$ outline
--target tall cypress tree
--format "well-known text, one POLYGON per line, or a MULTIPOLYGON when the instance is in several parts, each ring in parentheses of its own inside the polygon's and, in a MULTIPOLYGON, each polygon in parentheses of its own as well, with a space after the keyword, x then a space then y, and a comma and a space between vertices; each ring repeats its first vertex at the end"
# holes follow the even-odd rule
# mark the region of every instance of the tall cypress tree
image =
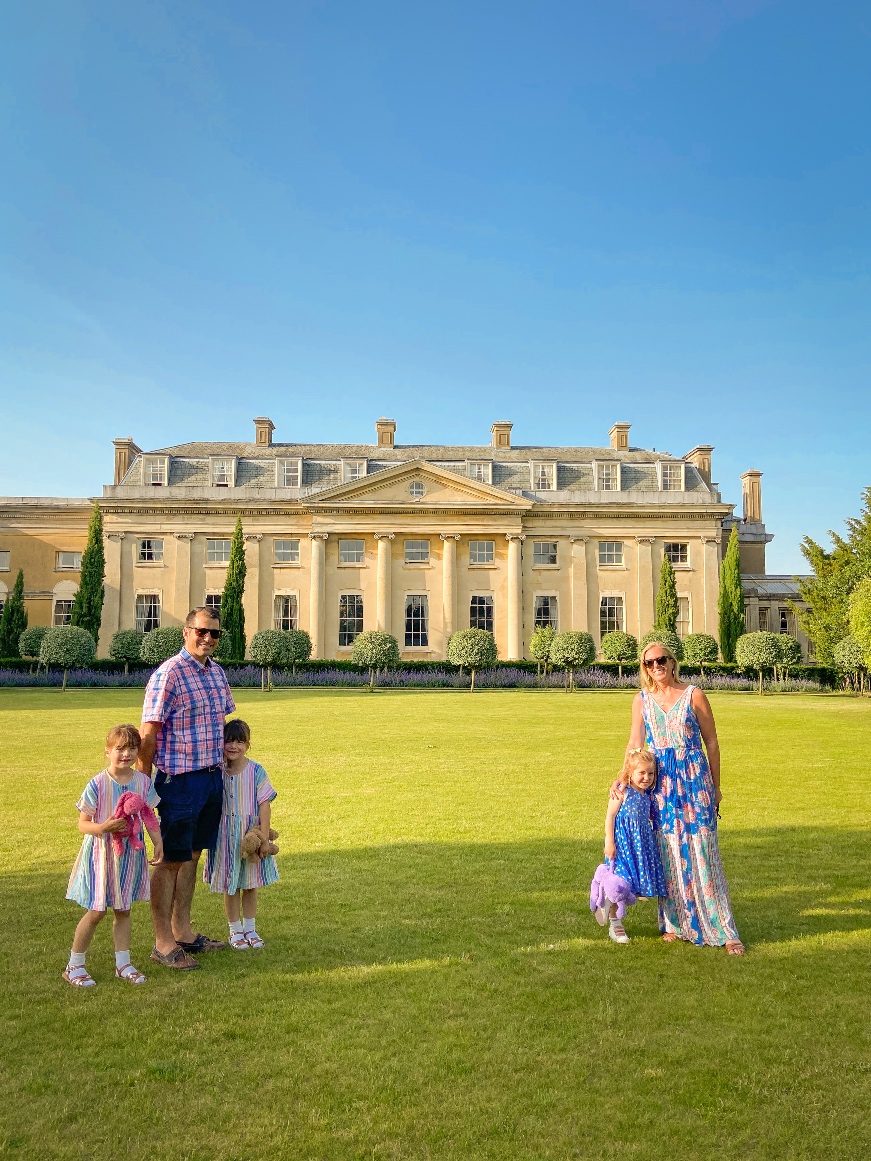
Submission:
POLYGON ((238 516, 231 543, 230 559, 221 604, 221 620, 222 630, 220 658, 227 661, 240 661, 244 659, 246 644, 243 599, 246 571, 246 567, 241 517, 238 516))
POLYGON ((95 504, 89 524, 86 547, 83 553, 79 588, 74 600, 71 616, 71 625, 86 629, 96 642, 99 638, 104 592, 105 559, 103 544, 103 529, 102 516, 99 506, 95 504))
POLYGON ((5 604, 0 622, 0 658, 16 658, 20 657, 19 644, 19 637, 28 626, 28 618, 24 603, 23 592, 24 579, 23 572, 20 568, 11 594, 5 604))
POLYGON ((727 549, 720 570, 720 586, 718 602, 720 649, 724 662, 735 662, 735 646, 738 639, 745 631, 743 594, 741 582, 739 545, 737 527, 733 526, 727 549))
POLYGON ((664 556, 662 562, 659 586, 657 593, 655 605, 655 620, 654 629, 676 633, 679 608, 674 568, 668 557, 664 556))

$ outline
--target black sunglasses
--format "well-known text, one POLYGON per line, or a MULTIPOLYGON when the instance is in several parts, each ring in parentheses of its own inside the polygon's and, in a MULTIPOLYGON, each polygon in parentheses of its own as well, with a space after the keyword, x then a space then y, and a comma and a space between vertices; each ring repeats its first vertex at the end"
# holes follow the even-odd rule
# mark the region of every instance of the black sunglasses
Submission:
POLYGON ((214 641, 220 638, 222 631, 221 629, 211 629, 194 626, 187 626, 199 637, 210 636, 214 641))
POLYGON ((650 669, 655 666, 662 667, 666 667, 669 658, 665 656, 647 659, 643 660, 643 664, 646 669, 650 669))

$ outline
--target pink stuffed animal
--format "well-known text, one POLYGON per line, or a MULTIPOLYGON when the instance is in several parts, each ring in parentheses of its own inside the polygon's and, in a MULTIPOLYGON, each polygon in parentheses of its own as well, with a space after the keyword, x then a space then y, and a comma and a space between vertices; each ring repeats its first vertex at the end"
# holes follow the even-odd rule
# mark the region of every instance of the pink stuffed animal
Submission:
POLYGON ((613 872, 607 863, 603 863, 597 868, 591 884, 590 901, 590 908, 594 913, 600 908, 605 908, 608 903, 613 903, 617 905, 617 918, 622 920, 625 916, 627 906, 635 904, 637 900, 627 881, 613 872))
POLYGON ((119 798, 112 819, 126 819, 126 830, 119 832, 113 832, 111 836, 115 855, 119 858, 122 853, 125 839, 129 841, 132 850, 144 849, 144 843, 138 836, 140 819, 150 829, 155 830, 159 828, 159 823, 154 813, 141 796, 132 792, 125 791, 119 798))

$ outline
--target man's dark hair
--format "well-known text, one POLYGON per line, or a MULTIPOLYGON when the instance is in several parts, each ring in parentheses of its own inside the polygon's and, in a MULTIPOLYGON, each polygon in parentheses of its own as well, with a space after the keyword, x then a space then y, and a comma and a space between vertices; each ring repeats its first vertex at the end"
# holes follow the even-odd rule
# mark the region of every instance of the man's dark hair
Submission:
POLYGON ((220 614, 216 609, 208 606, 202 606, 192 609, 187 615, 184 622, 184 627, 191 627, 196 619, 197 615, 201 613, 205 614, 220 625, 221 621, 220 614))

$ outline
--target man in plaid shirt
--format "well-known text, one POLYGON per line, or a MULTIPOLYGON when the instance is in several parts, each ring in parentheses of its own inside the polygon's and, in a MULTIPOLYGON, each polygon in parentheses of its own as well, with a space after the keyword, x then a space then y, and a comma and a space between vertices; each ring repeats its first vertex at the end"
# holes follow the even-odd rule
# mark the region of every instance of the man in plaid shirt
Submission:
POLYGON ((223 792, 222 773, 225 717, 236 708, 222 667, 210 659, 221 635, 220 619, 213 609, 202 607, 192 610, 185 619, 183 649, 156 669, 147 683, 143 709, 138 767, 149 775, 155 766, 154 787, 160 798, 158 811, 164 847, 163 859, 154 867, 151 886, 151 906, 156 939, 151 959, 174 969, 191 970, 200 966, 190 953, 222 949, 228 945, 193 932, 190 915, 198 862, 203 850, 215 846, 221 817, 223 792))

